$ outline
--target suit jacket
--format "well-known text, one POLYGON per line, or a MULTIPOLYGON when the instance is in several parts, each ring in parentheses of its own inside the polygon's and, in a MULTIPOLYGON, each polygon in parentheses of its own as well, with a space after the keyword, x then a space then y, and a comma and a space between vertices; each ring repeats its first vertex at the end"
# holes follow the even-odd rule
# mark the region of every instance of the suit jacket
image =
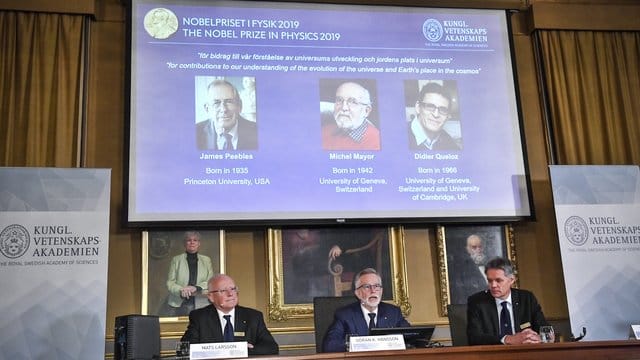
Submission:
MULTIPOLYGON (((255 347, 248 350, 249 355, 271 355, 279 353, 279 347, 266 326, 261 312, 250 308, 239 306, 235 306, 234 329, 234 341, 246 341, 255 347)), ((208 343, 223 342, 224 340, 221 323, 215 307, 212 304, 203 308, 194 310, 189 315, 189 323, 186 331, 180 340, 192 343, 208 343)))
MULTIPOLYGON (((493 344, 501 344, 501 339, 499 335, 499 324, 497 307, 494 298, 489 291, 483 291, 470 296, 468 300, 467 315, 467 334, 470 345, 493 344)), ((516 332, 523 330, 523 327, 531 327, 534 331, 539 332, 540 326, 548 325, 543 314, 541 307, 532 293, 526 290, 516 289, 512 288, 511 292, 514 321, 514 328, 516 332)))
MULTIPOLYGON (((238 115, 238 141, 236 150, 254 150, 258 148, 257 124, 238 115)), ((217 139, 219 134, 217 133, 212 125, 212 120, 210 119, 196 124, 197 147, 201 150, 217 150, 217 139)))
MULTIPOLYGON (((181 294, 181 288, 188 285, 189 277, 189 270, 186 252, 173 257, 170 264, 167 279, 167 286, 169 293, 167 300, 168 304, 173 307, 180 307, 183 301, 181 294)), ((212 268, 212 262, 209 256, 198 254, 197 277, 195 285, 202 289, 207 289, 208 285, 207 282, 214 274, 212 268)))
MULTIPOLYGON (((363 315, 361 308, 360 301, 359 301, 336 310, 334 315, 334 319, 325 336, 323 342, 323 352, 346 352, 345 337, 347 334, 352 335, 365 336, 369 334, 368 324, 363 315)), ((382 328, 395 327, 406 327, 411 326, 403 316, 400 309, 396 306, 382 302, 378 306, 378 311, 376 327, 382 328)))

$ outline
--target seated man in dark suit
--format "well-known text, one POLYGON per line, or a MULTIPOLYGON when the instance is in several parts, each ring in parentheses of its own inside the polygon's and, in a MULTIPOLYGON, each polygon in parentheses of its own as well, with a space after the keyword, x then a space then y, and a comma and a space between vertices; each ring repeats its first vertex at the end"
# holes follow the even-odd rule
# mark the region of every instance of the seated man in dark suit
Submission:
POLYGON ((198 150, 254 150, 258 148, 257 129, 256 123, 243 118, 240 114, 243 108, 242 100, 236 88, 229 81, 217 79, 210 83, 207 88, 207 101, 205 104, 205 110, 210 117, 208 120, 200 122, 196 125, 196 133, 198 150))
POLYGON ((279 353, 279 347, 266 327, 262 313, 256 310, 238 305, 238 289, 231 277, 223 274, 219 274, 211 278, 208 283, 208 298, 212 305, 199 309, 193 310, 189 315, 189 323, 186 331, 180 340, 192 343, 207 343, 237 341, 248 341, 248 355, 267 355, 279 353))
POLYGON ((485 269, 489 290, 478 292, 468 298, 467 319, 467 333, 470 345, 491 344, 515 344, 540 343, 541 339, 538 333, 541 326, 548 325, 541 308, 534 295, 529 291, 511 288, 515 278, 512 265, 508 260, 498 257, 486 262, 485 269))
POLYGON ((403 316, 400 309, 396 306, 382 302, 382 280, 375 269, 368 268, 361 271, 354 277, 355 291, 358 301, 337 310, 334 315, 334 320, 328 330, 323 342, 323 352, 346 352, 345 335, 365 336, 369 334, 369 329, 375 327, 387 328, 392 327, 406 327, 410 325, 403 316))

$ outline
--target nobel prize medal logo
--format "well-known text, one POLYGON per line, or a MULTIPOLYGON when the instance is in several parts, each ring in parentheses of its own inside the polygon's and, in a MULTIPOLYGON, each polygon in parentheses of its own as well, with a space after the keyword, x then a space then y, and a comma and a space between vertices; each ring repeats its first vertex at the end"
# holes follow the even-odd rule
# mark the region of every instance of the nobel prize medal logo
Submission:
POLYGON ((6 227, 0 234, 0 252, 6 257, 12 259, 18 258, 24 255, 29 248, 30 240, 30 236, 27 230, 21 225, 14 224, 6 227))
POLYGON ((585 244, 588 239, 588 227, 586 222, 581 218, 577 216, 570 216, 565 222, 564 228, 566 237, 568 241, 572 244, 577 246, 581 246, 585 244))
POLYGON ((423 24, 422 31, 424 36, 428 41, 433 42, 438 42, 442 37, 444 32, 442 24, 438 20, 434 19, 427 19, 423 24))
POLYGON ((144 28, 150 36, 156 39, 166 39, 175 33, 178 29, 178 18, 171 10, 164 8, 156 8, 149 11, 144 18, 144 28))

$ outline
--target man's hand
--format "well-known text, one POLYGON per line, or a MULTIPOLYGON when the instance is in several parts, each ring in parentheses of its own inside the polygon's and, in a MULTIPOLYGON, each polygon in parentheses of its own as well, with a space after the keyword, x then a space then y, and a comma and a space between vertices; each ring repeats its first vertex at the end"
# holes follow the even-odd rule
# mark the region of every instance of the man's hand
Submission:
POLYGON ((514 344, 528 344, 539 343, 541 342, 541 338, 536 332, 529 328, 528 328, 514 335, 507 335, 504 339, 504 343, 509 345, 514 344))

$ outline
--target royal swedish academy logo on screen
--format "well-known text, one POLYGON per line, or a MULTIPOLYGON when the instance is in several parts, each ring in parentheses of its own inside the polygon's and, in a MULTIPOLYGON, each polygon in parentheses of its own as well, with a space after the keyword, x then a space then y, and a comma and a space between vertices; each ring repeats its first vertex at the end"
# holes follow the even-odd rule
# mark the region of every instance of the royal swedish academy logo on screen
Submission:
POLYGON ((442 37, 444 32, 442 24, 438 20, 432 19, 427 19, 423 24, 422 31, 424 36, 428 41, 433 42, 438 42, 442 37))

